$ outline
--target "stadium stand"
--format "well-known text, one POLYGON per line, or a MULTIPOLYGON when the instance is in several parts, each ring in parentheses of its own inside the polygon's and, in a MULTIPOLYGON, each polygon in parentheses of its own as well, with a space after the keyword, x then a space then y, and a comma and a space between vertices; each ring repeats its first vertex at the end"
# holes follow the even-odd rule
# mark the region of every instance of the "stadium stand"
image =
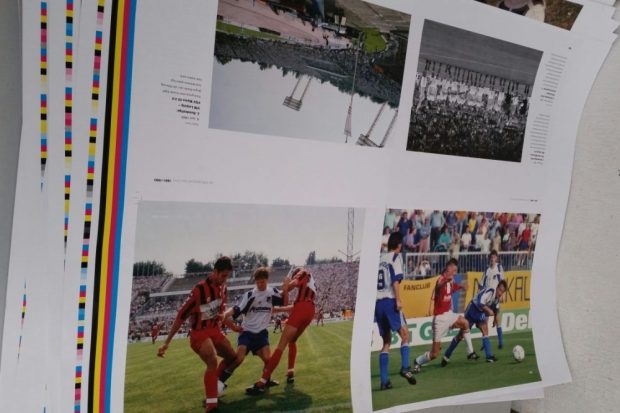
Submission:
POLYGON ((386 213, 384 224, 384 232, 400 231, 404 236, 403 249, 406 276, 413 278, 427 278, 438 274, 450 258, 459 259, 459 271, 480 271, 486 268, 489 251, 496 250, 500 255, 500 260, 505 270, 530 269, 532 264, 541 215, 534 214, 452 211, 396 210, 392 209, 386 213), (436 236, 432 236, 433 230, 431 222, 439 223, 436 236))
POLYGON ((423 69, 417 73, 407 150, 520 162, 531 92, 531 85, 510 81, 500 77, 468 70, 448 64, 425 60, 423 69))
MULTIPOLYGON (((189 292, 198 282, 206 277, 207 273, 176 275, 171 283, 168 276, 155 280, 142 280, 155 277, 134 277, 130 315, 129 340, 137 341, 150 335, 151 327, 156 323, 162 326, 161 335, 167 334, 167 330, 174 320, 178 310, 182 305, 189 292)), ((317 310, 321 309, 327 314, 342 314, 345 310, 353 312, 355 308, 355 304, 359 266, 358 261, 349 263, 336 263, 318 264, 304 267, 315 276, 317 288, 317 310)), ((250 275, 251 271, 238 271, 228 280, 228 301, 230 306, 238 302, 244 292, 254 288, 250 275)), ((270 269, 270 285, 279 286, 290 271, 290 267, 275 267, 270 269)), ((187 324, 181 329, 181 334, 187 333, 187 324)), ((294 301, 295 295, 294 291, 290 296, 290 301, 294 301)))
POLYGON ((148 293, 160 291, 164 285, 168 282, 171 277, 170 275, 154 275, 152 276, 134 276, 133 279, 132 296, 130 310, 130 317, 137 312, 142 305, 148 300, 148 293))

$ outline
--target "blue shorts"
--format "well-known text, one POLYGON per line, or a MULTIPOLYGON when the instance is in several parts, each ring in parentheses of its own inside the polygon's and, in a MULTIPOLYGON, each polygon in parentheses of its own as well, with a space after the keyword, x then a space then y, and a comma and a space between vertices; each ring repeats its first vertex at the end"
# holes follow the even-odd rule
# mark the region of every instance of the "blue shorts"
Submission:
POLYGON ((484 311, 480 310, 474 305, 470 303, 467 307, 464 315, 466 319, 469 323, 470 327, 475 324, 486 322, 487 318, 487 314, 484 311))
POLYGON ((376 301, 375 314, 375 321, 378 325, 380 335, 383 337, 390 333, 390 331, 398 332, 402 326, 406 325, 404 317, 401 311, 398 310, 396 306, 396 300, 391 298, 385 298, 376 301))
POLYGON ((238 346, 242 345, 247 347, 248 351, 252 352, 255 356, 259 350, 266 346, 269 346, 268 332, 266 328, 258 333, 254 333, 247 331, 241 333, 238 338, 238 346))

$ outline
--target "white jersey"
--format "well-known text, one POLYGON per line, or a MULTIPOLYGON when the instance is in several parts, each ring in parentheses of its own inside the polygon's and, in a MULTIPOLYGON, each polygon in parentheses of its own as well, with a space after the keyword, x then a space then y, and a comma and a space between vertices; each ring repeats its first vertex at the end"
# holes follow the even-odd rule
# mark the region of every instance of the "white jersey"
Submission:
POLYGON ((493 98, 492 104, 491 106, 493 110, 499 112, 501 109, 501 105, 500 92, 496 91, 495 92, 493 98))
POLYGON ((491 288, 495 290, 500 281, 504 280, 503 267, 498 263, 493 267, 489 267, 484 271, 483 276, 479 284, 480 290, 491 288))
POLYGON ((394 290, 394 283, 403 279, 403 265, 401 253, 389 252, 387 253, 382 253, 379 267, 377 285, 377 300, 387 298, 395 298, 396 296, 394 290))
POLYGON ((487 306, 493 309, 499 309, 499 299, 495 297, 496 292, 495 288, 487 288, 489 289, 484 289, 480 291, 472 301, 476 308, 482 311, 483 306, 487 306))
POLYGON ((438 88, 437 98, 440 100, 446 100, 447 96, 447 82, 443 79, 441 79, 437 82, 439 83, 438 88))
POLYGON ((273 307, 283 304, 282 294, 278 289, 271 287, 267 287, 264 291, 260 291, 256 288, 244 294, 240 304, 235 307, 235 317, 243 313, 244 317, 242 324, 244 331, 248 331, 254 333, 258 333, 264 329, 268 328, 271 318, 273 307))
POLYGON ((421 76, 420 81, 420 88, 423 92, 426 91, 427 86, 428 84, 428 80, 427 76, 421 76))
POLYGON ((467 91, 468 89, 466 84, 464 83, 459 83, 456 89, 457 91, 456 102, 460 105, 462 105, 466 103, 466 97, 467 91))
POLYGON ((435 101, 437 98, 438 89, 437 80, 433 77, 432 76, 429 80, 429 84, 427 88, 427 99, 430 101, 435 101))

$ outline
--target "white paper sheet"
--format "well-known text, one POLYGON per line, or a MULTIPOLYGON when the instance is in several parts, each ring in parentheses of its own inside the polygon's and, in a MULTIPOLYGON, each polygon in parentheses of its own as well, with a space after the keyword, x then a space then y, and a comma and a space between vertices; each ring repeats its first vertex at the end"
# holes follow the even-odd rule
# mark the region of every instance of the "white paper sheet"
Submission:
MULTIPOLYGON (((49 148, 54 159, 46 168, 42 193, 39 187, 39 122, 39 77, 36 73, 40 46, 35 35, 24 23, 24 124, 7 308, 17 309, 24 294, 29 298, 23 329, 17 311, 6 311, 1 394, 19 394, 37 365, 62 366, 39 382, 42 398, 0 397, 12 406, 85 409, 92 405, 93 411, 123 411, 126 355, 133 266, 139 205, 145 202, 221 203, 338 208, 356 207, 366 212, 361 246, 360 278, 351 352, 352 403, 355 411, 366 411, 371 404, 369 356, 373 306, 375 299, 374 285, 384 208, 405 208, 542 213, 542 222, 532 274, 531 321, 541 381, 412 403, 403 402, 388 411, 405 411, 443 405, 542 397, 542 387, 570 381, 557 320, 553 277, 569 185, 576 127, 589 88, 615 36, 610 33, 618 26, 611 18, 612 9, 586 1, 570 31, 466 0, 461 2, 377 0, 360 6, 358 20, 371 19, 362 12, 381 10, 379 5, 411 15, 411 25, 401 14, 385 13, 380 24, 389 22, 408 38, 402 83, 394 102, 381 107, 385 97, 367 99, 362 79, 352 99, 344 82, 350 75, 332 61, 303 57, 311 76, 235 60, 222 65, 214 56, 215 26, 218 4, 189 1, 174 5, 164 2, 129 2, 125 12, 134 7, 135 17, 116 8, 116 19, 128 28, 132 51, 129 62, 131 101, 106 102, 108 39, 115 34, 108 28, 112 5, 105 2, 105 20, 97 21, 95 1, 84 3, 80 16, 81 38, 75 43, 81 70, 74 72, 74 149, 71 165, 61 161, 61 147, 49 148), (491 37, 507 51, 538 50, 540 62, 534 70, 524 61, 514 63, 533 79, 527 86, 529 105, 520 160, 514 162, 406 151, 419 55, 425 48, 424 30, 433 24, 473 33, 481 45, 491 37), (96 315, 96 259, 95 246, 99 239, 99 224, 100 183, 103 162, 104 112, 126 103, 127 176, 106 185, 120 189, 122 233, 116 235, 122 251, 117 258, 117 295, 109 296, 117 308, 111 313, 96 315), (62 273, 54 221, 66 213, 58 202, 64 176, 70 169, 72 185, 66 264, 62 283, 30 287, 20 266, 56 276, 62 273), (101 30, 103 42, 99 107, 92 107, 93 46, 95 30, 101 30), (91 370, 91 361, 94 320, 99 320, 97 338, 113 339, 105 345, 112 371, 91 370), (44 355, 31 353, 39 322, 46 317, 51 320, 46 335, 52 340, 44 355), (84 209, 90 200, 92 209, 87 272, 80 272, 84 239, 84 209), (93 193, 84 192, 87 161, 95 160, 93 193), (23 337, 21 366, 12 358, 16 350, 7 338, 18 334, 23 337), (96 148, 87 145, 91 117, 98 120, 96 148), (76 350, 76 332, 83 323, 84 347, 81 353, 76 350), (354 143, 366 133, 371 144, 386 148, 360 147, 354 143), (37 248, 46 259, 34 264, 27 260, 37 248), (85 292, 84 321, 79 318, 80 289, 85 292), (82 392, 74 391, 79 376, 82 392), (58 308, 46 315, 45 307, 58 308)), ((286 21, 312 38, 316 33, 288 11, 280 10, 276 25, 286 21)), ((354 47, 355 40, 329 35, 325 41, 333 47, 354 47)), ((261 2, 223 0, 228 7, 267 7, 261 2)), ((365 73, 371 78, 385 76, 380 58, 365 73)), ((37 9, 24 5, 25 22, 40 18, 37 9)), ((478 77, 485 63, 473 53, 478 69, 467 70, 478 77)), ((269 52, 276 61, 286 53, 274 45, 269 52)), ((231 24, 229 9, 221 21, 231 24)), ((54 81, 56 93, 66 86, 54 81)), ((396 45, 383 39, 389 50, 396 45)))

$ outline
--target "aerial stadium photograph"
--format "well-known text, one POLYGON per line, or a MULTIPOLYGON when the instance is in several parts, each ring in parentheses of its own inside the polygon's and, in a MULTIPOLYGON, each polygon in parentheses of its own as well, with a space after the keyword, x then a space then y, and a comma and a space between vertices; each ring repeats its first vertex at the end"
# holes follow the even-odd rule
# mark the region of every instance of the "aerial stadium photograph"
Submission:
POLYGON ((564 0, 474 0, 488 5, 497 7, 498 9, 514 13, 514 14, 540 21, 570 31, 583 6, 580 4, 564 0))
POLYGON ((371 378, 373 410, 377 411, 397 406, 462 394, 540 381, 530 319, 530 288, 533 277, 531 273, 541 214, 470 211, 450 211, 411 209, 387 209, 385 216, 377 283, 377 294, 371 349, 371 378))
POLYGON ((429 20, 424 20, 407 144, 407 150, 437 154, 515 162, 521 162, 528 114, 534 84, 543 52, 537 50, 429 20))
POLYGON ((359 0, 218 0, 209 128, 376 147, 383 147, 390 138, 398 114, 411 18, 408 14, 359 0))
POLYGON ((333 412, 351 411, 350 352, 359 268, 359 257, 364 210, 351 208, 210 203, 143 202, 138 207, 125 376, 124 409, 128 412, 203 412, 296 411, 307 410, 333 412))

